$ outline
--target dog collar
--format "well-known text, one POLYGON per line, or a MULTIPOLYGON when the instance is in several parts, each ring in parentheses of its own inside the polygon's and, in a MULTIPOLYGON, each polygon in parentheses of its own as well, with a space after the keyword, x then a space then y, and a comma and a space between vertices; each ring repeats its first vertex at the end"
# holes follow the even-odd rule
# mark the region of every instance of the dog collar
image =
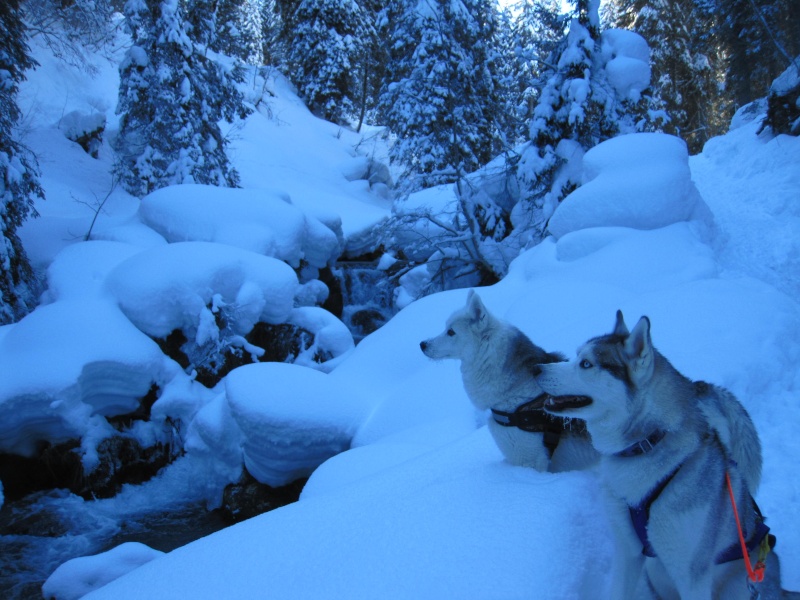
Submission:
POLYGON ((631 445, 619 452, 615 453, 615 456, 622 457, 632 457, 642 455, 649 452, 663 439, 666 434, 666 431, 658 429, 646 438, 631 445))

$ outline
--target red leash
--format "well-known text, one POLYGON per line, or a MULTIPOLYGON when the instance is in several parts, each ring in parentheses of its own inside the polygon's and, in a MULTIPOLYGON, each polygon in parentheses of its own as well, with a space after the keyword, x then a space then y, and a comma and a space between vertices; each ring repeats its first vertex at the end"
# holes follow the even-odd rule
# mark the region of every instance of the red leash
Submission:
POLYGON ((741 525, 729 474, 726 470, 726 481, 736 523, 738 535, 747 572, 749 578, 752 582, 759 583, 764 580, 765 563, 763 559, 759 559, 754 567, 752 566, 746 544, 741 525))

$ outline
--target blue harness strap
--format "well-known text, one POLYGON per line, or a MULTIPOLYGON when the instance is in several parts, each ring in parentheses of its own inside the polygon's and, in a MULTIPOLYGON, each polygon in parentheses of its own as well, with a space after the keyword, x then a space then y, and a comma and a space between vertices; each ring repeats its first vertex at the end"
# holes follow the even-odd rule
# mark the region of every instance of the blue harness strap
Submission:
MULTIPOLYGON (((648 557, 656 557, 656 553, 648 537, 647 528, 649 521, 650 509, 653 503, 660 495, 683 465, 679 464, 674 470, 659 481, 641 500, 637 505, 629 505, 629 512, 633 527, 643 547, 642 554, 648 557)), ((745 544, 747 551, 751 552, 759 546, 767 536, 770 548, 775 547, 776 539, 774 535, 769 534, 770 529, 765 523, 765 519, 754 499, 750 496, 752 507, 756 514, 755 528, 750 538, 745 544)), ((663 439, 666 433, 662 430, 657 430, 645 439, 635 443, 615 455, 621 457, 633 457, 648 453, 663 439)), ((741 545, 738 540, 718 554, 714 564, 721 564, 744 558, 741 545)), ((731 462, 734 467, 736 462, 731 462)))
POLYGON ((648 538, 647 527, 649 520, 650 507, 673 478, 682 465, 678 465, 673 471, 657 483, 655 487, 648 492, 637 505, 629 506, 629 511, 633 526, 638 537, 643 547, 642 554, 649 557, 655 557, 656 554, 648 538))
MULTIPOLYGON (((677 473, 681 466, 681 465, 665 477, 635 506, 629 506, 629 512, 634 529, 643 547, 642 554, 648 557, 656 557, 656 553, 649 540, 647 532, 647 527, 649 520, 650 507, 677 473)), ((766 524, 763 516, 754 499, 750 498, 757 516, 755 529, 751 537, 746 543, 747 551, 751 552, 761 544, 765 537, 769 535, 769 547, 773 549, 777 541, 774 535, 769 534, 770 529, 766 524)), ((715 564, 722 564, 744 558, 740 544, 737 540, 719 554, 715 560, 715 564)))

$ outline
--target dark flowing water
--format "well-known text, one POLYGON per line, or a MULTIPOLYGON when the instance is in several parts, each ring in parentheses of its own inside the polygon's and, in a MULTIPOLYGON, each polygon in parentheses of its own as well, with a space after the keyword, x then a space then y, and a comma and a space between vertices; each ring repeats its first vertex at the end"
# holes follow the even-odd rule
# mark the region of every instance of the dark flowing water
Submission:
POLYGON ((375 263, 365 262, 340 262, 333 271, 339 283, 343 304, 341 319, 351 332, 356 343, 386 323, 394 314, 393 299, 396 282, 385 271, 377 269, 375 263))
POLYGON ((33 494, 21 500, 4 504, 0 512, 0 598, 7 600, 42 599, 41 586, 53 571, 64 562, 75 557, 98 554, 125 542, 141 542, 157 550, 167 552, 226 527, 229 523, 216 511, 207 511, 202 503, 179 506, 168 512, 115 515, 91 501, 86 501, 63 490, 33 494))
MULTIPOLYGON (((125 497, 135 500, 136 508, 114 500, 87 501, 65 490, 38 492, 13 502, 7 500, 0 510, 0 600, 42 600, 41 586, 57 567, 73 558, 101 553, 125 542, 140 542, 154 549, 167 552, 226 527, 231 523, 217 511, 208 511, 203 502, 185 503, 179 491, 161 497, 158 489, 172 489, 168 480, 163 486, 134 492, 125 497)), ((342 320, 352 332, 356 342, 381 326, 393 316, 393 295, 397 282, 373 262, 354 263, 342 262, 332 272, 341 289, 342 320)), ((289 501, 278 492, 278 497, 273 508, 289 501)), ((299 489, 291 491, 295 500, 299 489)), ((186 489, 176 485, 175 490, 186 489)))

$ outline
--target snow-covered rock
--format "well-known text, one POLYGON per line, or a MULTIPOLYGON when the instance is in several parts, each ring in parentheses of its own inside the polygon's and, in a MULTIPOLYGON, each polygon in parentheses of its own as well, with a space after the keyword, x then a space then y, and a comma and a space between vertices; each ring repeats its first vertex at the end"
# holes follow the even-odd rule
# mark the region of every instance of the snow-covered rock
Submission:
POLYGON ((201 488, 209 509, 215 509, 221 505, 224 485, 237 481, 242 474, 243 460, 241 447, 242 443, 242 434, 232 417, 229 403, 224 393, 220 393, 197 412, 188 429, 185 447, 188 454, 194 459, 201 459, 203 466, 203 471, 209 475, 196 480, 196 484, 201 488))
POLYGON ((139 214, 143 221, 170 242, 195 241, 215 242, 234 246, 279 259, 297 268, 301 259, 316 267, 323 267, 338 257, 343 247, 340 221, 332 230, 330 221, 323 222, 294 205, 286 194, 259 190, 244 190, 202 185, 164 187, 150 194, 142 200, 139 214))
POLYGON ((309 306, 294 309, 288 319, 289 323, 310 332, 314 335, 314 341, 294 360, 295 364, 319 369, 327 372, 334 368, 347 353, 354 348, 354 342, 353 335, 343 322, 325 309, 309 306), (331 358, 341 359, 333 362, 331 358))
POLYGON ((650 50, 644 38, 633 31, 621 29, 606 29, 601 35, 601 54, 606 62, 605 68, 609 82, 614 88, 618 99, 638 101, 643 90, 649 86, 651 74, 650 65, 650 50))
POLYGON ((774 134, 800 135, 800 54, 786 70, 773 81, 767 101, 768 106, 765 125, 770 127, 774 134))
POLYGON ((154 342, 135 328, 111 301, 69 299, 40 307, 21 321, 7 328, 0 340, 0 409, 5 416, 0 421, 0 451, 32 456, 41 440, 56 443, 75 438, 94 437, 102 439, 110 428, 101 415, 116 415, 134 410, 153 383, 164 383, 174 376, 177 365, 166 359, 154 342))
POLYGON ((308 368, 282 363, 261 363, 242 367, 229 374, 224 383, 232 417, 243 434, 243 457, 248 471, 259 481, 275 488, 307 476, 324 461, 348 448, 355 431, 363 419, 367 405, 365 401, 339 385, 327 375, 308 368))
POLYGON ((66 247, 58 254, 47 270, 47 288, 42 298, 42 303, 49 303, 61 299, 75 299, 84 298, 88 295, 102 297, 106 294, 105 283, 107 275, 120 264, 141 250, 136 246, 125 243, 110 241, 90 241, 66 247))
POLYGON ((60 120, 58 126, 64 133, 67 138, 79 144, 87 153, 96 158, 102 143, 102 135, 106 126, 106 115, 97 111, 89 114, 78 111, 71 111, 63 116, 60 120))
POLYGON ((687 145, 677 137, 656 133, 635 133, 610 139, 589 150, 583 157, 583 185, 566 197, 557 207, 548 224, 548 231, 558 238, 574 231, 595 227, 626 227, 645 230, 657 229, 681 221, 698 221, 710 227, 712 216, 692 181, 688 163, 687 145))
POLYGON ((164 554, 138 542, 127 542, 101 554, 76 558, 68 561, 59 566, 47 580, 42 587, 43 596, 48 600, 76 600, 150 561, 164 554))
POLYGON ((125 315, 142 331, 153 337, 163 337, 180 328, 189 339, 195 339, 199 344, 220 334, 213 313, 221 309, 233 334, 244 335, 258 322, 277 323, 285 322, 292 310, 298 283, 294 271, 283 261, 228 245, 203 242, 185 242, 159 246, 135 255, 118 266, 109 276, 109 288, 117 299, 125 315))

